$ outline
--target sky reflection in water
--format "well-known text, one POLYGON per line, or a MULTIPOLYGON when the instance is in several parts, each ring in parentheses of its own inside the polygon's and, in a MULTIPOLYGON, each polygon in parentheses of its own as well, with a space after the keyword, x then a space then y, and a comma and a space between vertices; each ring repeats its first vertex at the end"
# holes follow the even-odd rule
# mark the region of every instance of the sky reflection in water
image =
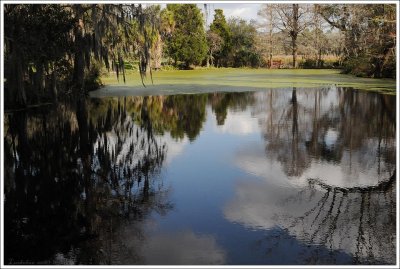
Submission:
POLYGON ((395 173, 396 156, 395 125, 395 97, 333 87, 318 89, 269 90, 258 92, 90 99, 74 104, 59 105, 49 112, 40 110, 6 115, 5 122, 5 256, 7 263, 157 264, 395 264, 396 196, 395 173))

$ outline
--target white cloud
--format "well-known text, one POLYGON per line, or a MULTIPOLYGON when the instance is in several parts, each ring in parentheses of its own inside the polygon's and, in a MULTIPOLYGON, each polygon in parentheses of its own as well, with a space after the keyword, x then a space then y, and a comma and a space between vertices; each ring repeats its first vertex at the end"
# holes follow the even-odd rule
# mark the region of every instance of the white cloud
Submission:
MULTIPOLYGON (((261 4, 246 4, 226 3, 221 3, 217 4, 214 4, 214 9, 218 8, 223 9, 226 18, 228 19, 231 17, 239 17, 248 21, 257 19, 257 13, 260 8, 261 4)), ((213 14, 212 17, 210 18, 213 18, 213 14)))
POLYGON ((395 197, 395 189, 386 194, 378 192, 368 195, 368 203, 361 203, 362 193, 349 193, 345 195, 339 192, 328 192, 322 189, 305 187, 301 188, 277 186, 268 182, 260 180, 241 180, 236 185, 236 193, 233 199, 224 206, 224 215, 229 221, 241 224, 250 229, 268 230, 277 227, 286 230, 295 237, 310 244, 321 245, 329 249, 344 251, 362 259, 369 259, 370 252, 378 260, 385 263, 394 262, 395 252, 395 225, 388 225, 391 217, 384 196, 395 197), (362 227, 360 221, 365 214, 369 216, 363 220, 362 227), (373 211, 369 207, 369 203, 374 207, 373 211), (360 232, 364 234, 360 240, 360 232))
POLYGON ((228 111, 224 124, 216 127, 218 132, 231 134, 238 135, 246 135, 254 133, 259 133, 259 126, 257 118, 251 118, 251 111, 237 112, 229 110, 228 111))
POLYGON ((217 244, 215 239, 211 236, 207 235, 197 235, 190 231, 186 231, 173 234, 165 234, 157 235, 144 242, 144 246, 142 250, 145 262, 145 264, 171 264, 190 265, 213 264, 224 264, 225 260, 225 253, 217 244))
POLYGON ((174 159, 183 153, 185 149, 189 142, 188 138, 186 136, 182 139, 177 140, 171 137, 170 133, 166 133, 158 138, 164 143, 166 143, 167 149, 167 154, 166 159, 165 161, 166 165, 170 164, 173 160, 174 159))
POLYGON ((226 260, 226 252, 217 244, 216 240, 213 236, 205 234, 195 234, 192 230, 169 232, 161 232, 157 231, 157 225, 148 220, 141 223, 133 224, 125 227, 120 231, 115 239, 114 255, 113 259, 117 261, 121 264, 137 264, 160 265, 207 265, 224 264, 226 260))
MULTIPOLYGON (((330 186, 344 188, 361 187, 376 186, 381 182, 389 179, 391 175, 390 173, 391 169, 385 167, 385 162, 381 161, 381 172, 377 168, 377 163, 369 164, 364 152, 355 150, 352 152, 344 151, 339 165, 335 162, 324 161, 311 159, 310 164, 299 177, 289 177, 283 171, 283 164, 277 160, 271 155, 264 151, 264 147, 255 143, 252 145, 246 145, 236 153, 235 164, 248 173, 262 178, 266 181, 283 186, 307 186, 309 183, 309 179, 316 179, 321 182, 330 186)), ((377 145, 374 145, 370 148, 377 148, 377 145)), ((375 162, 375 158, 371 161, 375 162)))
POLYGON ((252 9, 249 7, 243 7, 245 8, 240 8, 232 10, 229 15, 235 17, 243 17, 248 14, 251 13, 252 9))

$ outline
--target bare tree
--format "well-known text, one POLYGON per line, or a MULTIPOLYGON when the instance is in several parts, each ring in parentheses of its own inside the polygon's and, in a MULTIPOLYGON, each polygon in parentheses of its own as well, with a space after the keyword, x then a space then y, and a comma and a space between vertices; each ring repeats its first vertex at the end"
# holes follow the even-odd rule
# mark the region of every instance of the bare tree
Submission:
POLYGON ((270 69, 272 65, 273 47, 273 34, 277 24, 276 18, 276 13, 277 5, 275 4, 264 4, 259 11, 258 14, 265 22, 266 33, 268 34, 268 66, 270 69))
POLYGON ((308 25, 307 14, 308 16, 308 6, 306 5, 294 4, 290 5, 286 4, 276 4, 276 13, 279 19, 279 23, 276 25, 278 29, 289 35, 291 39, 291 43, 293 60, 292 64, 293 68, 297 68, 297 49, 298 51, 297 43, 297 39, 299 35, 308 25))
POLYGON ((312 26, 311 26, 314 33, 314 39, 313 46, 315 51, 316 67, 321 69, 322 65, 322 51, 324 46, 324 42, 323 25, 323 19, 318 12, 318 9, 316 5, 313 5, 312 12, 312 26))

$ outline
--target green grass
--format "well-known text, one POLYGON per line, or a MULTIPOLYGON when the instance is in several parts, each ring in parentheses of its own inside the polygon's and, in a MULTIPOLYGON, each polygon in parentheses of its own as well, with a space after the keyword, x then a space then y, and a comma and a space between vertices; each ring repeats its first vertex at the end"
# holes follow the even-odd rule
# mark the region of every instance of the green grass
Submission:
POLYGON ((341 87, 351 87, 356 89, 380 92, 387 94, 396 94, 396 80, 392 79, 381 79, 361 78, 350 75, 340 74, 340 70, 324 69, 316 70, 294 69, 244 69, 223 68, 219 69, 177 70, 153 72, 153 86, 149 77, 145 80, 146 88, 142 86, 142 82, 138 73, 134 72, 127 74, 126 83, 123 83, 122 78, 118 81, 115 74, 111 74, 102 78, 105 87, 93 93, 94 96, 115 95, 140 95, 144 94, 148 95, 182 93, 213 92, 218 91, 246 91, 279 88, 297 87, 310 88, 323 87, 334 85, 341 87))

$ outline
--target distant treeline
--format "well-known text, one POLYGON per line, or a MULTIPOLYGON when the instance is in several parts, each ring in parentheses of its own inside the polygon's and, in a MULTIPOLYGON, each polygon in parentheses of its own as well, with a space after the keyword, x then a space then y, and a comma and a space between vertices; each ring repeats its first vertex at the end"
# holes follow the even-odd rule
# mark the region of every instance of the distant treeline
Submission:
POLYGON ((388 77, 395 78, 396 74, 396 6, 392 4, 297 4, 264 4, 258 12, 259 18, 249 23, 242 20, 233 18, 226 21, 222 10, 215 10, 214 19, 207 34, 209 50, 208 58, 214 58, 218 66, 284 67, 301 68, 342 68, 344 72, 366 77, 388 77), (291 55, 292 59, 289 63, 283 55, 291 55))
MULTIPOLYGON (((60 94, 83 93, 98 88, 100 84, 99 78, 102 70, 113 71, 124 80, 127 62, 136 63, 141 76, 151 75, 151 70, 163 68, 167 65, 176 68, 188 69, 196 66, 233 67, 325 68, 334 67, 360 76, 377 77, 395 77, 396 17, 396 6, 392 4, 349 4, 317 5, 287 4, 264 4, 259 12, 258 21, 248 22, 239 18, 226 19, 221 9, 216 9, 212 23, 206 26, 202 10, 195 4, 168 4, 162 9, 159 5, 121 4, 5 4, 4 9, 5 34, 4 45, 6 102, 24 106, 51 98, 57 99, 60 94), (291 55, 290 62, 285 55, 291 55)), ((206 15, 208 9, 204 4, 206 15)))

